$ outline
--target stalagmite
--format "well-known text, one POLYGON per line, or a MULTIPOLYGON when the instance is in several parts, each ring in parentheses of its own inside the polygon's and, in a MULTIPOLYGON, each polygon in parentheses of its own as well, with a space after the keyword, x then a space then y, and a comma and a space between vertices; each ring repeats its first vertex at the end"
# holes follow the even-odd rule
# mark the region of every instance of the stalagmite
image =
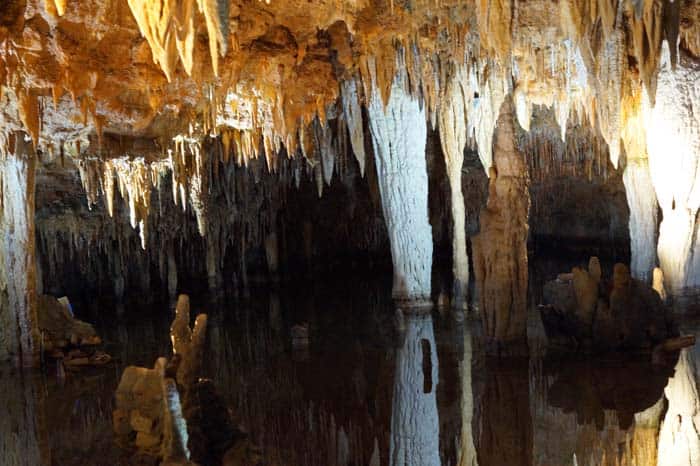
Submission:
POLYGON ((36 157, 30 141, 21 133, 15 133, 14 152, 0 159, 0 360, 14 359, 19 365, 34 366, 39 364, 40 340, 37 317, 35 225, 35 177, 36 157))
POLYGON ((410 315, 406 317, 406 327, 402 345, 397 354, 392 409, 390 455, 390 466, 440 466, 439 445, 439 422, 436 395, 438 380, 438 358, 432 319, 430 316, 420 316, 410 315))
POLYGON ((700 237, 698 233, 696 216, 700 205, 700 118, 697 110, 700 106, 700 64, 683 54, 674 70, 671 63, 671 55, 668 43, 663 42, 655 105, 651 103, 648 96, 644 95, 643 106, 645 114, 646 136, 651 178, 663 215, 660 226, 657 252, 666 282, 667 290, 671 295, 681 294, 685 291, 700 286, 700 237))
POLYGON ((453 306, 458 309, 466 308, 469 280, 469 267, 466 244, 465 215, 464 197, 462 191, 462 168, 464 160, 464 152, 467 136, 465 105, 467 90, 463 88, 466 78, 464 70, 458 70, 449 81, 441 99, 438 116, 441 143, 450 187, 453 228, 453 273, 454 277, 453 298, 453 306))
POLYGON ((394 273, 392 294, 395 299, 425 305, 430 300, 432 255, 433 250, 431 229, 428 219, 428 181, 425 154, 427 132, 425 110, 416 98, 408 94, 407 76, 399 72, 392 83, 391 94, 385 107, 374 77, 368 110, 382 205, 390 241, 394 273))
POLYGON ((479 303, 488 349, 497 354, 513 351, 518 352, 527 347, 526 334, 526 299, 528 278, 527 257, 528 216, 530 204, 528 186, 529 182, 527 169, 524 158, 516 146, 516 130, 513 104, 509 97, 502 105, 494 136, 494 161, 489 182, 489 195, 486 207, 480 214, 480 233, 473 238, 474 252, 474 267, 479 295, 479 303))

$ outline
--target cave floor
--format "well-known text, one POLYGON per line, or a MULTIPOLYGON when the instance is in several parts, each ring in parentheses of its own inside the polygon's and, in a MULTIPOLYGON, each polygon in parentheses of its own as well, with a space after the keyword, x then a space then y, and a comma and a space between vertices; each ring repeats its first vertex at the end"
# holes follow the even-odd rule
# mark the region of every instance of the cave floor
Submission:
MULTIPOLYGON (((207 376, 214 381, 237 421, 260 450, 266 464, 298 466, 390 465, 390 456, 406 449, 433 449, 432 455, 441 465, 477 464, 556 465, 621 464, 656 465, 659 425, 664 413, 663 391, 672 373, 649 371, 648 361, 623 358, 576 360, 546 356, 544 333, 533 308, 543 281, 571 266, 555 260, 531 261, 529 338, 530 358, 497 365, 484 357, 479 341, 479 325, 473 317, 460 324, 448 313, 433 312, 433 316, 409 318, 398 324, 390 300, 390 283, 355 281, 326 286, 310 282, 308 287, 250 292, 257 299, 211 301, 206 297, 192 297, 192 313, 207 312, 210 318, 205 366, 207 376), (308 341, 292 341, 293 326, 308 326, 308 341), (656 405, 656 423, 643 421, 643 412, 652 415, 656 405), (417 423, 405 413, 421 412, 417 423), (421 340, 416 353, 410 338, 421 340)), ((110 466, 133 464, 129 455, 116 448, 112 432, 113 394, 126 365, 152 366, 158 356, 169 354, 170 315, 153 311, 154 305, 130 304, 123 318, 97 321, 97 325, 115 362, 105 368, 69 373, 60 380, 51 364, 43 374, 20 376, 9 371, 0 371, 0 397, 10 409, 10 416, 0 416, 0 434, 20 451, 37 464, 110 466)), ((681 317, 683 333, 700 334, 700 322, 681 317)), ((91 303, 89 313, 111 314, 110 303, 91 303)), ((11 448, 5 446, 3 465, 13 465, 11 448)), ((408 456, 406 464, 420 466, 408 456)))

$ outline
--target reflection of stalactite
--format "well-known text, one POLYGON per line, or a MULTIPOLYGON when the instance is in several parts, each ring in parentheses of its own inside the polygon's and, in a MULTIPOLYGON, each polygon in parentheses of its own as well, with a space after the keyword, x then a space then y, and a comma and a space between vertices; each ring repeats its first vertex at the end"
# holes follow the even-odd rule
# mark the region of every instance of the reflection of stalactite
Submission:
POLYGON ((670 378, 664 393, 668 401, 668 407, 659 436, 658 456, 659 460, 658 466, 694 466, 700 464, 700 423, 698 419, 700 415, 700 398, 698 392, 697 375, 697 368, 700 352, 697 346, 690 349, 683 349, 675 369, 674 377, 670 378))
POLYGON ((529 466, 532 461, 533 438, 529 394, 529 381, 528 366, 522 361, 510 361, 505 365, 494 366, 487 368, 485 389, 481 403, 480 415, 481 415, 477 454, 479 466, 500 466, 504 465, 517 466, 529 466))
POLYGON ((463 333, 464 341, 464 351, 459 370, 460 374, 461 390, 461 398, 460 405, 462 416, 462 423, 458 466, 478 466, 477 455, 473 435, 472 426, 474 410, 474 400, 472 384, 472 337, 470 328, 465 328, 463 333))
POLYGON ((3 414, 0 418, 0 456, 3 466, 51 466, 51 452, 49 447, 44 390, 40 379, 31 375, 15 377, 7 374, 0 374, 0 404, 3 408, 3 414))
POLYGON ((439 443, 439 423, 436 396, 436 386, 438 382, 438 359, 432 320, 430 316, 417 317, 410 316, 406 318, 406 328, 402 346, 398 351, 396 363, 392 412, 390 455, 390 465, 395 466, 440 466, 439 443))

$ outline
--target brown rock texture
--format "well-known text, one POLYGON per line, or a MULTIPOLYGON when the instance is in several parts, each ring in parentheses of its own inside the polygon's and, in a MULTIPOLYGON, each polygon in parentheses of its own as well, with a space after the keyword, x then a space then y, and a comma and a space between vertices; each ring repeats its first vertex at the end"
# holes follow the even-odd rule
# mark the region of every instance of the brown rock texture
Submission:
POLYGON ((526 321, 527 313, 526 302, 528 275, 527 262, 528 215, 530 204, 528 187, 529 179, 524 159, 516 144, 516 125, 512 101, 508 98, 501 108, 494 136, 494 165, 490 168, 489 195, 486 207, 480 214, 480 233, 472 238, 474 251, 474 268, 479 295, 479 304, 485 337, 493 352, 499 354, 520 347, 526 347, 526 321))

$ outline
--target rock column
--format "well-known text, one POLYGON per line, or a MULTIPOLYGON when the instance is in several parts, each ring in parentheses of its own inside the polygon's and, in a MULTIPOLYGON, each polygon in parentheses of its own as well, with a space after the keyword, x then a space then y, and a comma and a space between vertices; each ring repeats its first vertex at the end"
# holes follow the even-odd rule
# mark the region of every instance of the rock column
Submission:
POLYGON ((479 304, 488 352, 498 355, 527 351, 526 325, 527 317, 526 301, 528 277, 527 241, 528 233, 528 217, 530 204, 528 171, 523 156, 516 144, 514 109, 511 99, 506 99, 501 108, 494 135, 493 165, 490 169, 489 195, 486 207, 480 214, 480 233, 473 238, 474 252, 474 269, 479 295, 479 304))
POLYGON ((372 90, 368 105, 369 123, 373 144, 383 211, 390 241, 393 266, 393 296, 395 300, 413 305, 430 305, 432 256, 433 250, 431 227, 428 220, 428 180, 425 153, 427 130, 425 109, 416 97, 409 94, 406 74, 399 72, 392 84, 390 97, 385 105, 376 84, 372 82, 372 90))
POLYGON ((665 277, 667 288, 671 294, 678 295, 689 289, 697 289, 700 285, 700 237, 697 226, 697 214, 700 207, 700 113, 700 87, 696 84, 700 78, 700 65, 681 52, 675 70, 671 64, 668 43, 663 43, 655 103, 644 97, 643 102, 645 118, 647 147, 651 177, 663 215, 660 226, 657 251, 660 265, 665 277))
POLYGON ((15 135, 14 153, 6 155, 4 159, 0 159, 0 360, 13 360, 22 366, 37 366, 40 361, 40 341, 37 318, 35 227, 35 174, 36 156, 31 144, 21 133, 15 135))
POLYGON ((444 154, 451 195, 451 208, 453 224, 453 274, 454 278, 453 295, 453 306, 458 309, 466 309, 469 278, 469 267, 466 243, 465 216, 465 209, 461 178, 467 134, 465 104, 465 93, 460 83, 465 81, 458 75, 449 80, 440 102, 439 123, 441 145, 444 154))

